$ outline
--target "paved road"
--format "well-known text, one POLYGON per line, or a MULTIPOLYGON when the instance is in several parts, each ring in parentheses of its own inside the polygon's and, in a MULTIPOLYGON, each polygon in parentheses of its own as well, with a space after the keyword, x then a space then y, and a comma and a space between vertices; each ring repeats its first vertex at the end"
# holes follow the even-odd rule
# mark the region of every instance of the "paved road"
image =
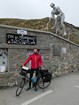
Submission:
POLYGON ((29 91, 28 92, 24 89, 21 95, 18 97, 15 96, 16 87, 9 88, 5 89, 1 89, 0 92, 0 105, 79 105, 79 72, 75 72, 77 73, 73 73, 65 75, 64 75, 60 77, 53 79, 51 84, 44 92, 40 89, 39 88, 37 92, 36 92, 32 89, 29 91))

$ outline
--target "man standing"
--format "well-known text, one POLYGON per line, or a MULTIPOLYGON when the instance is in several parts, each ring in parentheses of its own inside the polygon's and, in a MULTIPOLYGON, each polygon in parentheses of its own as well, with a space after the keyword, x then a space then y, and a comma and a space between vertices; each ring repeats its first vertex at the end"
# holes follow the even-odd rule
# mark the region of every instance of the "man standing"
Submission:
MULTIPOLYGON (((31 69, 32 73, 30 73, 30 77, 29 86, 27 89, 27 90, 31 89, 31 79, 33 76, 34 71, 36 71, 36 76, 37 76, 39 68, 39 67, 43 66, 42 58, 40 54, 39 53, 38 49, 36 47, 33 51, 33 55, 32 53, 26 60, 23 65, 24 67, 30 60, 31 62, 31 69)), ((36 88, 35 90, 37 90, 36 88)))

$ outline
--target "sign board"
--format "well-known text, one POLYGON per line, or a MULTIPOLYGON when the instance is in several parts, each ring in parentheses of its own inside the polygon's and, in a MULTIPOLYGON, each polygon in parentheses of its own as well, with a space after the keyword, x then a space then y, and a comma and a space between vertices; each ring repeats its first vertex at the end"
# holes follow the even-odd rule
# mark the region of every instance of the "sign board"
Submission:
POLYGON ((0 72, 5 72, 6 69, 5 66, 0 66, 0 72))
POLYGON ((27 35, 27 31, 26 30, 22 30, 18 29, 17 32, 17 34, 20 34, 27 35))
POLYGON ((61 47, 56 45, 53 45, 53 56, 60 56, 61 47))
POLYGON ((36 36, 25 35, 21 34, 15 34, 7 33, 6 36, 6 43, 9 44, 22 45, 35 45, 36 43, 36 36))
POLYGON ((66 52, 67 52, 65 47, 62 47, 61 50, 62 54, 66 54, 66 52))

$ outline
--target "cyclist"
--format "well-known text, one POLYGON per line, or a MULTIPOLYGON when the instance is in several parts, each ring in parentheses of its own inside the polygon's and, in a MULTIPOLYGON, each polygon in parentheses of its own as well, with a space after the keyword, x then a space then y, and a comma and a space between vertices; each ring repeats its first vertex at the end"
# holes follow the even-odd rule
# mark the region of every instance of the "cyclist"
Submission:
POLYGON ((63 26, 64 35, 66 35, 65 24, 64 26, 65 15, 58 6, 57 8, 54 3, 51 3, 50 5, 52 9, 53 7, 52 13, 51 11, 51 15, 52 17, 50 18, 55 20, 55 26, 51 29, 54 29, 56 25, 56 21, 57 23, 56 19, 60 19, 58 20, 60 21, 62 26, 63 26))
MULTIPOLYGON (((27 88, 27 92, 30 88, 31 90, 31 80, 33 76, 34 71, 36 71, 36 77, 38 75, 38 71, 41 66, 43 66, 43 63, 41 55, 40 56, 39 51, 36 47, 35 49, 34 47, 33 54, 30 55, 23 64, 24 67, 30 60, 31 62, 31 69, 32 73, 31 71, 30 76, 29 87, 27 88)), ((35 91, 37 91, 36 85, 35 87, 35 91)))

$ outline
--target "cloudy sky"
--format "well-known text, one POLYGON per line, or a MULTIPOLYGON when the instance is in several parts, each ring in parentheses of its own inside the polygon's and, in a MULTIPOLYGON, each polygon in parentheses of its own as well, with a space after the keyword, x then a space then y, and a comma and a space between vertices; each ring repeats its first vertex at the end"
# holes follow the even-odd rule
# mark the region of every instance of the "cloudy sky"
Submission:
POLYGON ((51 16, 51 12, 52 8, 50 7, 50 3, 52 3, 52 2, 56 4, 57 7, 58 5, 65 14, 65 21, 75 25, 78 26, 79 26, 79 0, 0 0, 0 18, 13 18, 28 19, 35 19, 40 18, 49 17, 51 16))

